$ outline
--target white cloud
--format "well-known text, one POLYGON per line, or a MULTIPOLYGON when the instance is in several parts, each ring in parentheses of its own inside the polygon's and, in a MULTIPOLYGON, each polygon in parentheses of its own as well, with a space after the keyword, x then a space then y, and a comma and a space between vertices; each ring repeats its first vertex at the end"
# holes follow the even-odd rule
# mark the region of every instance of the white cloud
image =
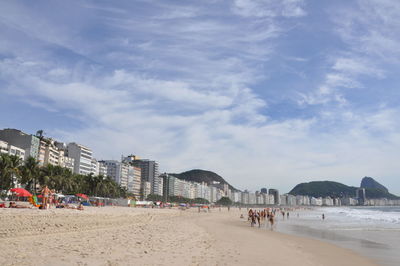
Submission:
POLYGON ((388 64, 399 62, 400 56, 400 47, 397 45, 400 41, 400 17, 397 15, 400 8, 399 2, 386 0, 382 1, 368 0, 364 1, 357 1, 356 8, 342 8, 332 12, 332 19, 335 24, 335 31, 341 39, 346 44, 346 48, 329 56, 329 60, 332 64, 325 75, 324 81, 320 86, 329 88, 330 93, 321 94, 319 89, 308 93, 302 93, 299 102, 301 104, 323 104, 335 102, 342 106, 347 100, 344 95, 348 89, 358 89, 366 87, 362 80, 366 78, 374 78, 383 79, 389 74, 385 67, 388 64))
MULTIPOLYGON (((0 79, 7 82, 0 88, 1 96, 22 99, 25 103, 62 114, 80 121, 78 128, 48 128, 48 132, 61 140, 79 142, 93 148, 98 159, 119 159, 121 154, 133 153, 160 161, 162 171, 178 172, 194 168, 203 168, 215 171, 239 188, 257 189, 262 186, 282 188, 285 192, 301 180, 318 179, 333 179, 355 186, 363 175, 394 176, 398 172, 399 124, 399 111, 385 106, 373 112, 364 113, 343 108, 349 104, 341 90, 363 89, 362 77, 384 78, 387 73, 378 63, 363 54, 347 50, 328 58, 329 65, 322 81, 312 93, 301 93, 302 105, 338 103, 340 107, 300 118, 278 118, 266 115, 265 110, 271 111, 269 100, 263 93, 274 86, 264 83, 265 91, 253 89, 267 76, 266 69, 276 67, 267 60, 276 52, 276 40, 291 27, 290 21, 306 15, 304 1, 281 1, 234 1, 232 8, 234 16, 226 9, 213 9, 204 18, 205 8, 201 6, 179 8, 174 13, 161 2, 156 2, 157 7, 135 16, 117 9, 106 7, 84 9, 86 19, 63 29, 59 24, 68 25, 69 17, 61 22, 53 18, 44 17, 41 21, 43 28, 33 25, 37 14, 26 9, 23 13, 11 12, 6 18, 9 27, 15 34, 2 49, 7 52, 0 62, 0 79), (31 40, 28 35, 36 40, 32 46, 24 45, 19 49, 12 49, 13 43, 18 44, 17 40, 31 40), (104 27, 105 31, 92 38, 87 33, 96 35, 93 25, 104 27), (284 19, 288 25, 283 25, 279 19, 284 19)), ((307 57, 289 57, 282 55, 286 60, 307 63, 307 57)))
POLYGON ((351 48, 355 52, 360 52, 365 54, 379 57, 382 60, 395 62, 399 62, 400 49, 397 44, 400 40, 400 19, 398 15, 400 11, 400 4, 398 1, 384 0, 380 1, 374 0, 367 0, 363 1, 358 1, 357 9, 340 10, 334 17, 334 21, 338 27, 336 29, 340 36, 351 48))
POLYGON ((305 16, 306 13, 303 7, 305 2, 302 0, 234 0, 233 11, 237 14, 244 17, 261 17, 259 18, 268 17, 274 17, 278 16, 289 17, 298 17, 305 16))

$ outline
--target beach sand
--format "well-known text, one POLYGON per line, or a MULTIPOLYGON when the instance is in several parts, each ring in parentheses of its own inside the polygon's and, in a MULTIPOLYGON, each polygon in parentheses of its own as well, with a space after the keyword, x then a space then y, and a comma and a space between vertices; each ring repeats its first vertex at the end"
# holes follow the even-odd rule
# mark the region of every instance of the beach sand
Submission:
POLYGON ((90 207, 82 211, 66 209, 39 210, 35 209, 0 209, 0 265, 202 265, 376 265, 372 261, 346 249, 315 240, 288 235, 260 228, 251 228, 245 220, 239 218, 241 212, 235 208, 230 211, 213 209, 211 213, 198 213, 196 208, 183 211, 175 209, 150 209, 119 207, 106 207, 102 208, 90 207))

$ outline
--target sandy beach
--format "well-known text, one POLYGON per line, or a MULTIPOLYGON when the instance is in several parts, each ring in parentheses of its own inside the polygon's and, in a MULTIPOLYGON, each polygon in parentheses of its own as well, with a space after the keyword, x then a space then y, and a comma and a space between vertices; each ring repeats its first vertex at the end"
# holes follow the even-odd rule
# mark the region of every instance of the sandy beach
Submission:
POLYGON ((0 265, 161 265, 326 265, 376 265, 374 262, 351 251, 328 243, 258 228, 251 228, 245 220, 239 218, 241 212, 235 208, 230 211, 216 209, 209 213, 198 213, 196 208, 183 211, 175 209, 149 209, 118 207, 110 207, 100 208, 90 207, 82 211, 63 209, 40 210, 34 209, 0 209, 0 265))

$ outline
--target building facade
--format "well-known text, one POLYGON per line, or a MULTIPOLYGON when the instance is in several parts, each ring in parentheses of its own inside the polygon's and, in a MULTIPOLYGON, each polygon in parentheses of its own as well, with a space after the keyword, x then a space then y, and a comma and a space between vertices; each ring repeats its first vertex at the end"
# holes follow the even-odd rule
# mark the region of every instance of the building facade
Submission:
POLYGON ((158 195, 162 195, 163 191, 163 187, 161 179, 159 175, 158 164, 156 161, 152 161, 147 159, 138 159, 138 157, 133 155, 123 158, 123 162, 128 162, 132 165, 141 169, 141 181, 144 182, 149 182, 151 186, 150 193, 153 194, 158 195))
POLYGON ((357 188, 356 193, 356 197, 358 201, 358 205, 365 205, 367 200, 366 197, 366 195, 365 188, 357 188))
POLYGON ((272 204, 279 205, 280 203, 280 198, 279 191, 276 189, 270 189, 268 190, 269 194, 268 192, 269 195, 273 195, 274 201, 274 203, 272 204))
POLYGON ((0 140, 2 140, 6 142, 10 145, 17 147, 24 150, 24 157, 25 161, 28 157, 34 157, 32 158, 38 159, 38 154, 39 150, 40 142, 39 138, 33 135, 30 135, 16 129, 2 129, 4 130, 0 130, 0 140))
POLYGON ((60 159, 60 149, 56 146, 56 142, 54 141, 55 140, 42 138, 40 141, 39 148, 38 156, 37 161, 38 159, 39 166, 45 166, 49 164, 54 165, 60 165, 60 161, 62 161, 62 159, 60 159))
POLYGON ((69 143, 67 146, 67 156, 74 159, 74 168, 73 172, 77 174, 88 175, 92 172, 92 150, 87 147, 84 146, 76 143, 69 143))
POLYGON ((129 174, 128 176, 129 169, 129 165, 115 160, 106 160, 104 161, 99 161, 102 163, 107 167, 107 176, 111 177, 114 181, 122 187, 126 188, 128 191, 129 174))
POLYGON ((141 168, 136 167, 129 165, 129 175, 132 176, 131 182, 129 186, 131 187, 131 193, 132 193, 138 198, 140 197, 141 185, 141 168))
POLYGON ((25 150, 21 148, 11 145, 4 141, 0 140, 0 154, 2 153, 17 156, 22 160, 26 159, 25 158, 25 150))

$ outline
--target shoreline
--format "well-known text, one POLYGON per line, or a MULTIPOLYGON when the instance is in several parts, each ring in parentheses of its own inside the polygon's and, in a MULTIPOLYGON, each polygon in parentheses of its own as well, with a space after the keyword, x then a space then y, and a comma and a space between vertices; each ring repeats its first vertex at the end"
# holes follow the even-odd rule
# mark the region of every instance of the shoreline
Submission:
POLYGON ((220 212, 216 208, 210 213, 198 213, 196 208, 183 211, 175 209, 148 209, 120 207, 105 207, 101 208, 91 207, 83 211, 55 209, 43 210, 20 209, 18 210, 0 209, 0 265, 33 265, 39 263, 46 265, 175 265, 263 265, 268 264, 281 265, 377 265, 373 261, 354 252, 322 241, 251 227, 244 220, 239 218, 241 212, 233 207, 229 213, 225 208, 220 212), (43 262, 44 257, 47 261, 43 262))
MULTIPOLYGON (((242 245, 245 249, 243 253, 237 261, 237 265, 265 265, 266 262, 276 265, 360 265, 379 265, 373 260, 361 255, 353 250, 341 247, 331 243, 303 236, 299 236, 287 233, 276 231, 272 231, 262 226, 261 228, 250 226, 246 219, 239 219, 240 212, 235 212, 227 217, 223 213, 218 217, 210 217, 208 222, 204 224, 207 228, 207 231, 217 236, 216 239, 224 239, 223 243, 233 242, 236 245, 242 245), (266 254, 261 256, 259 254, 266 254)), ((200 219, 197 223, 201 225, 204 221, 200 219)))
POLYGON ((326 208, 316 208, 312 210, 308 210, 300 211, 300 217, 293 215, 293 219, 287 220, 280 220, 277 224, 277 231, 303 237, 307 237, 334 244, 340 247, 352 250, 375 261, 381 265, 391 266, 398 265, 400 247, 399 249, 397 243, 400 236, 399 225, 395 222, 399 215, 395 216, 391 211, 394 207, 385 207, 375 208, 367 207, 339 208, 337 207, 332 209, 326 208), (326 220, 322 222, 321 217, 322 213, 325 213, 326 220), (387 212, 391 214, 386 216, 387 212))

